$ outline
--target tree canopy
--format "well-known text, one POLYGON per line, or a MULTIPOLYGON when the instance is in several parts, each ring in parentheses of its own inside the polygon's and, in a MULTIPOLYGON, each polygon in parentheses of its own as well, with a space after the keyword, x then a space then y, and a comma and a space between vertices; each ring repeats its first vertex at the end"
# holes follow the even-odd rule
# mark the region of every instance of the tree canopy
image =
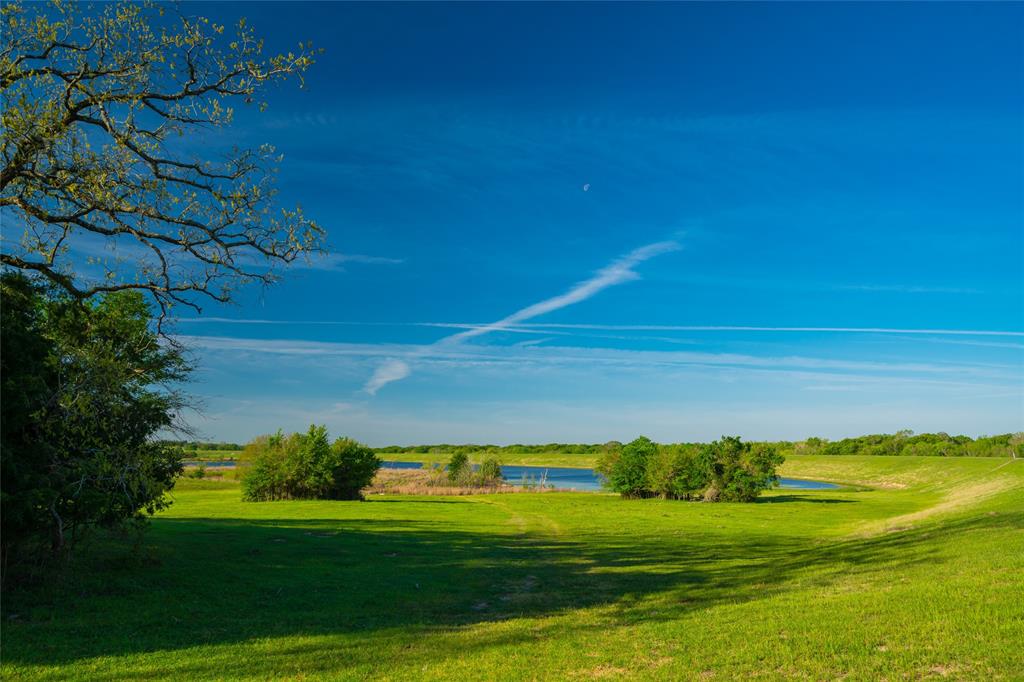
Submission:
POLYGON ((182 13, 189 6, 123 2, 90 6, 56 1, 48 3, 7 2, 0 11, 5 36, 0 52, 0 86, 3 109, 0 148, 0 214, 7 234, 3 246, 2 265, 41 275, 75 299, 126 289, 145 291, 159 305, 161 322, 170 308, 179 303, 199 311, 203 301, 230 301, 235 288, 244 282, 275 282, 278 267, 321 249, 323 230, 298 209, 276 206, 273 173, 280 158, 269 144, 252 149, 230 148, 217 155, 206 138, 196 137, 231 123, 235 104, 260 106, 259 95, 266 85, 302 75, 313 62, 314 48, 300 42, 298 51, 266 56, 263 43, 243 19, 233 29, 182 13))
POLYGON ((704 446, 683 444, 662 446, 642 436, 616 450, 610 449, 602 455, 596 468, 605 477, 607 488, 628 498, 662 497, 666 499, 702 499, 709 502, 720 501, 752 502, 763 491, 777 484, 776 470, 785 460, 772 445, 757 443, 746 443, 737 437, 725 437, 704 446))
POLYGON ((166 493, 181 470, 179 450, 155 439, 158 432, 174 427, 185 400, 176 387, 187 378, 189 367, 176 347, 161 343, 151 325, 149 307, 140 292, 112 292, 82 304, 60 293, 49 292, 16 273, 0 276, 3 399, 0 438, 3 567, 5 571, 12 557, 38 556, 34 549, 64 550, 87 526, 117 525, 163 507, 166 493))

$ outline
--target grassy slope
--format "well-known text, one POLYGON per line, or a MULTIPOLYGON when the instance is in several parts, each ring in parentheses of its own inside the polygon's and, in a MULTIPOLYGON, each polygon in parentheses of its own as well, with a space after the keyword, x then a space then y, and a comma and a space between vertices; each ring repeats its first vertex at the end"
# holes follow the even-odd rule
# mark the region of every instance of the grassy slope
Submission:
POLYGON ((84 558, 62 589, 4 600, 3 678, 97 679, 158 678, 448 679, 630 677, 655 679, 902 678, 1021 679, 1024 669, 1024 592, 1024 460, 797 457, 787 463, 785 474, 883 487, 867 491, 775 492, 758 504, 742 505, 620 500, 609 495, 559 494, 432 498, 376 498, 367 503, 298 502, 242 504, 235 483, 184 482, 173 508, 155 520, 140 559, 120 550, 106 560, 84 558))

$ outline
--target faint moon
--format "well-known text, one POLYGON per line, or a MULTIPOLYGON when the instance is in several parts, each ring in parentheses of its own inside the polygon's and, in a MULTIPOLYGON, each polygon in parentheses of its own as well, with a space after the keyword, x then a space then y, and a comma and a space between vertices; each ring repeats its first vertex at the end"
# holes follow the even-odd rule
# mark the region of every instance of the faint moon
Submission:
POLYGON ((590 183, 587 183, 582 186, 582 190, 585 192, 589 191, 590 185, 590 183))

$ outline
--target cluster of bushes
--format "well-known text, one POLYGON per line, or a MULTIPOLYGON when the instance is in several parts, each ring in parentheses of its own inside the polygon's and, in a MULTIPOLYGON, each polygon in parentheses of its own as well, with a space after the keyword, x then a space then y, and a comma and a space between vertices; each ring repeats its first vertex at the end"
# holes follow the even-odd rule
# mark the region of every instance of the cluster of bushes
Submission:
POLYGON ((630 498, 660 497, 668 499, 753 502, 760 492, 777 484, 776 468, 785 460, 773 446, 757 443, 743 443, 739 437, 725 437, 708 445, 659 445, 643 436, 622 447, 606 451, 598 462, 597 471, 605 477, 609 489, 630 498))
POLYGON ((493 457, 485 458, 475 470, 466 453, 458 452, 452 456, 444 470, 439 468, 434 469, 432 484, 437 485, 449 485, 459 487, 491 487, 502 484, 504 480, 499 460, 493 457))
POLYGON ((495 493, 520 492, 528 488, 506 484, 499 460, 488 457, 475 468, 465 453, 456 453, 445 467, 437 463, 423 464, 421 468, 385 468, 379 471, 370 487, 365 491, 369 494, 459 495, 485 493, 495 493))
POLYGON ((938 456, 947 457, 958 456, 993 457, 1024 456, 1024 433, 983 436, 976 439, 961 435, 951 436, 945 433, 926 434, 915 434, 909 429, 892 434, 874 434, 830 442, 826 439, 810 438, 794 445, 794 451, 803 454, 839 455, 916 456, 938 456))
POLYGON ((361 490, 370 484, 382 462, 371 449, 351 439, 340 438, 330 445, 325 426, 312 425, 306 434, 295 433, 285 436, 279 431, 273 435, 258 437, 244 449, 241 460, 242 472, 241 478, 243 499, 247 501, 262 501, 292 499, 325 499, 348 500, 362 499, 361 490))

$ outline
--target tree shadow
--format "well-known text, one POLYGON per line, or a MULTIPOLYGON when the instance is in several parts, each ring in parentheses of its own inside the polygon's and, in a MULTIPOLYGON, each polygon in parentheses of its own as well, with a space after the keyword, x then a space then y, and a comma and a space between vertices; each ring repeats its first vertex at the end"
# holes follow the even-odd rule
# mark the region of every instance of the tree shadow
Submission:
POLYGON ((765 504, 788 503, 798 502, 803 503, 826 504, 849 504, 856 503, 855 500, 840 498, 829 498, 818 495, 786 494, 766 496, 758 497, 755 501, 756 504, 765 504))
MULTIPOLYGON (((852 574, 890 573, 916 563, 937 562, 936 541, 974 529, 1024 526, 1024 513, 972 518, 872 537, 820 543, 819 539, 781 535, 728 535, 712 532, 638 538, 608 530, 577 539, 537 534, 500 534, 453 530, 448 523, 410 518, 378 520, 325 519, 259 520, 232 518, 156 519, 142 554, 133 554, 113 541, 98 545, 75 561, 76 575, 63 586, 14 594, 4 600, 4 656, 6 663, 55 666, 89 658, 158 652, 295 635, 350 634, 358 638, 375 632, 432 633, 479 623, 555 615, 580 608, 608 606, 615 623, 677 618, 683 613, 712 606, 767 598, 799 584, 829 583, 852 574)), ((178 656, 160 670, 160 676, 219 675, 215 663, 191 656, 178 656)), ((347 652, 351 665, 370 664, 377 653, 367 646, 347 652)), ((489 633, 487 643, 518 641, 522 633, 489 633)), ((600 627, 557 622, 550 627, 600 627)), ((288 650, 307 645, 288 640, 288 650)))

